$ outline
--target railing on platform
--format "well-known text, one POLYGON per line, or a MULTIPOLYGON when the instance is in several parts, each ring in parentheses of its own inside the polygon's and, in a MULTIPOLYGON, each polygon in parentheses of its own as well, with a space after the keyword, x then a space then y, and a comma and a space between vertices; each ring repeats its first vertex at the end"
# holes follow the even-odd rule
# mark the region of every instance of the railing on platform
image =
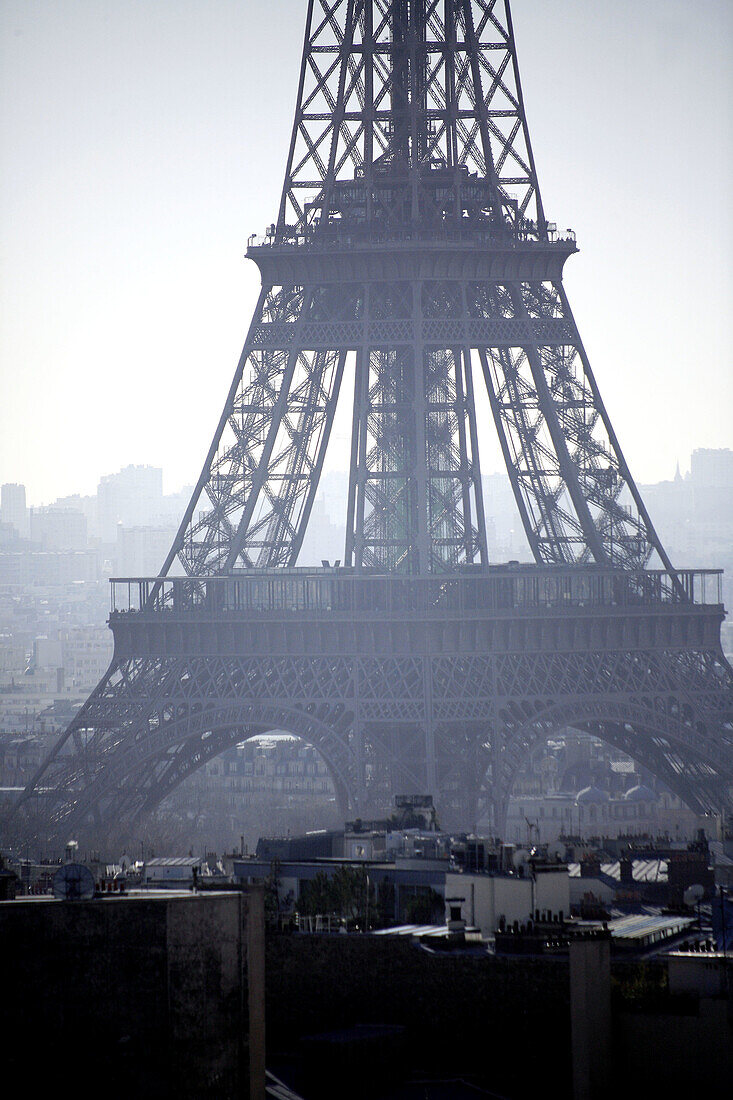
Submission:
POLYGON ((498 232, 472 224, 464 229, 456 227, 430 226, 423 229, 415 227, 390 229, 355 225, 333 226, 315 233, 288 237, 272 234, 264 236, 253 234, 248 238, 247 249, 270 249, 274 251, 293 251, 306 248, 314 250, 332 250, 339 247, 358 249, 388 248, 392 246, 403 248, 407 244, 421 244, 442 246, 459 244, 474 248, 489 247, 506 249, 536 247, 577 250, 574 230, 554 231, 545 238, 537 239, 526 234, 498 232))
POLYGON ((162 613, 244 614, 259 613, 421 614, 455 612, 528 610, 564 607, 632 607, 720 605, 722 570, 683 570, 673 574, 659 570, 628 572, 591 567, 576 568, 520 566, 492 568, 488 573, 422 577, 363 573, 332 569, 288 569, 245 572, 224 577, 113 578, 111 582, 111 613, 162 613))

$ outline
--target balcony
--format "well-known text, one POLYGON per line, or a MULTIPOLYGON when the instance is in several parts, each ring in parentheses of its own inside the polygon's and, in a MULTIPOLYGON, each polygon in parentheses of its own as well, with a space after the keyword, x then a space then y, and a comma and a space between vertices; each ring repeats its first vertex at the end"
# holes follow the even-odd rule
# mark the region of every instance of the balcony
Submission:
POLYGON ((111 580, 111 615, 177 616, 194 614, 204 618, 268 616, 417 616, 458 617, 481 613, 540 612, 544 610, 583 608, 653 609, 720 608, 722 570, 683 570, 673 574, 658 569, 632 572, 592 567, 495 566, 484 572, 419 577, 358 573, 345 569, 284 569, 265 571, 253 570, 225 577, 115 578, 111 580))

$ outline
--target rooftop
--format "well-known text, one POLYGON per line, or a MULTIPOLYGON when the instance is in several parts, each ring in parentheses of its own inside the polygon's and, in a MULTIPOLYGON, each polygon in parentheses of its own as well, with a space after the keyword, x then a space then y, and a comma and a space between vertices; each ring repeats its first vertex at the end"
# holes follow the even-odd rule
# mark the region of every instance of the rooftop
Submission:
POLYGON ((155 857, 146 861, 146 868, 157 867, 193 867, 202 863, 202 859, 194 857, 155 857))
POLYGON ((613 939, 622 946, 643 948, 673 937, 685 931, 695 923, 695 918, 679 916, 659 916, 648 914, 635 914, 616 919, 607 923, 613 939))
MULTIPOLYGON (((668 882, 668 866, 666 860, 658 859, 632 860, 632 877, 635 882, 668 882)), ((600 871, 603 876, 620 881, 621 875, 619 860, 600 864, 600 871)), ((581 878, 581 865, 578 861, 568 864, 568 873, 571 878, 581 878)))

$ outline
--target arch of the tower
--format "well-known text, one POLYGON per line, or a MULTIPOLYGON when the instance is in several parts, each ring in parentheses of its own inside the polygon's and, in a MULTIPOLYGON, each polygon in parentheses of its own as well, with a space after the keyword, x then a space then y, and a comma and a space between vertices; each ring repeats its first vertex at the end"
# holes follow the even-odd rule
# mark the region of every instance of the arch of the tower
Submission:
POLYGON ((156 755, 141 769, 124 780, 138 804, 135 812, 144 813, 152 810, 178 786, 212 759, 241 742, 275 731, 289 733, 316 749, 323 760, 334 788, 338 807, 344 817, 358 805, 353 750, 346 738, 336 732, 328 723, 296 708, 275 704, 248 704, 244 706, 219 708, 203 713, 197 730, 178 743, 170 746, 164 756, 156 755))
MULTIPOLYGON (((436 725, 434 732, 437 767, 436 803, 443 808, 449 826, 453 803, 460 808, 464 825, 477 821, 491 805, 494 826, 502 833, 510 794, 516 778, 537 745, 566 726, 590 733, 638 761, 695 811, 717 810, 726 800, 726 788, 732 780, 704 753, 701 724, 684 712, 675 723, 670 721, 670 700, 650 699, 649 704, 597 700, 562 702, 539 708, 532 719, 521 724, 498 722, 496 736, 487 722, 436 725), (700 778, 705 778, 706 802, 700 799, 700 778)), ((106 768, 103 776, 85 791, 74 817, 99 805, 105 818, 127 819, 153 810, 177 786, 212 759, 243 740, 275 730, 287 731, 315 748, 323 758, 332 780, 341 816, 362 811, 364 799, 356 741, 350 732, 337 732, 331 724, 303 710, 275 703, 239 703, 234 706, 207 709, 170 726, 164 750, 158 745, 131 768, 124 752, 106 768)), ((373 761, 400 770, 400 759, 384 752, 384 744, 381 760, 373 761)), ((424 737, 424 730, 416 728, 413 732, 417 741, 424 737)), ((392 794, 400 787, 392 776, 392 794)), ((370 748, 377 748, 372 735, 370 748)), ((409 783, 407 772, 401 778, 409 783)))
POLYGON ((731 804, 730 730, 723 726, 728 710, 711 653, 689 656, 690 669, 675 666, 665 675, 653 653, 620 662, 614 655, 587 668, 583 661, 480 654, 433 658, 431 678, 418 657, 361 661, 356 694, 353 656, 280 658, 271 667, 258 659, 231 662, 220 658, 136 658, 117 660, 59 742, 62 748, 44 764, 23 796, 28 809, 44 807, 43 832, 82 831, 82 826, 133 820, 153 808, 180 783, 209 760, 246 737, 281 728, 301 738, 320 753, 332 777, 341 815, 382 816, 395 794, 432 793, 443 825, 449 829, 475 827, 489 809, 495 835, 503 833, 508 799, 515 778, 533 748, 562 726, 587 730, 638 760, 694 809, 718 810, 731 804))
POLYGON ((317 751, 325 766, 334 791, 340 815, 345 816, 349 810, 354 808, 354 801, 348 784, 339 775, 338 770, 324 748, 323 739, 317 737, 305 738, 291 728, 275 727, 269 724, 262 726, 250 725, 233 729, 226 727, 206 731, 199 737, 191 738, 180 745, 163 760, 156 760, 149 784, 144 779, 133 793, 140 803, 137 813, 144 814, 153 810, 189 778, 211 761, 235 746, 274 733, 290 735, 300 743, 309 745, 317 751))
POLYGON ((323 760, 333 785, 339 810, 344 817, 359 806, 355 754, 348 736, 323 717, 297 707, 276 703, 240 701, 227 705, 206 707, 172 720, 152 738, 138 738, 140 724, 128 734, 91 781, 78 792, 67 790, 65 798, 51 814, 53 832, 74 829, 81 836, 88 827, 101 832, 110 824, 129 823, 152 811, 178 786, 216 756, 244 740, 278 730, 290 733, 315 748, 323 760))
POLYGON ((673 717, 670 711, 678 703, 674 695, 667 698, 651 697, 644 703, 595 699, 584 701, 562 701, 540 708, 532 718, 524 723, 506 723, 480 785, 478 813, 490 816, 493 826, 503 835, 509 800, 515 781, 538 745, 565 728, 572 728, 592 735, 629 756, 658 778, 694 812, 716 812, 730 803, 733 778, 723 759, 712 759, 706 743, 704 723, 694 717, 692 708, 685 707, 673 717))

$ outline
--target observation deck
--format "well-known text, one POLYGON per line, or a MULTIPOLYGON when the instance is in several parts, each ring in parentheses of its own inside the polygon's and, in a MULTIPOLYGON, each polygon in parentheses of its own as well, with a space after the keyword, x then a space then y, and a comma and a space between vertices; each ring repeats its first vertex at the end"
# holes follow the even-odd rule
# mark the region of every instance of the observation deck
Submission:
POLYGON ((396 229, 376 228, 367 231, 361 227, 345 225, 342 229, 330 226, 317 233, 284 238, 274 235, 249 237, 246 257, 257 263, 264 283, 300 284, 311 281, 320 282, 427 278, 474 279, 494 282, 560 280, 566 259, 578 250, 574 231, 550 232, 546 239, 510 234, 497 234, 474 225, 464 229, 453 225, 396 229))
POLYGON ((115 656, 181 653, 377 653, 563 649, 575 651, 610 647, 645 648, 717 644, 723 614, 720 570, 686 570, 671 574, 657 569, 633 573, 593 566, 569 568, 506 565, 480 572, 423 577, 358 573, 344 568, 255 570, 223 577, 118 578, 112 579, 110 624, 115 636, 115 656))

